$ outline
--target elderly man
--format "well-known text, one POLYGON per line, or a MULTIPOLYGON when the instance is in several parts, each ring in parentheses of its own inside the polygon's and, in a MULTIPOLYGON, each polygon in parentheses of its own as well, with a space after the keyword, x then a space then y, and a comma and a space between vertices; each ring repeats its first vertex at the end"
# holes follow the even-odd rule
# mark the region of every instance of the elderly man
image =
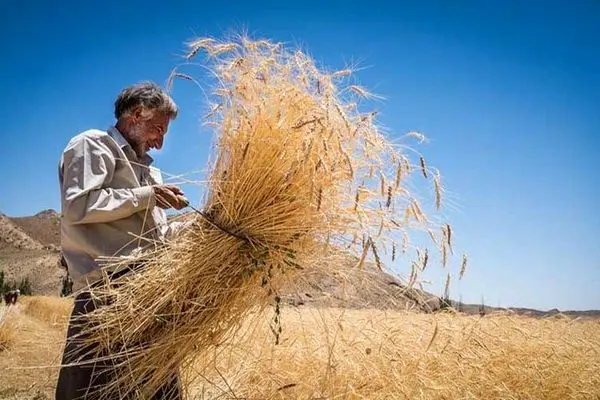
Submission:
MULTIPOLYGON (((177 186, 162 183, 160 171, 151 165, 153 160, 148 154, 149 149, 161 149, 170 121, 176 118, 178 111, 175 102, 156 84, 145 82, 125 88, 114 101, 116 124, 106 131, 88 130, 75 136, 66 146, 59 163, 59 179, 62 205, 61 244, 76 295, 56 391, 56 399, 74 399, 85 398, 111 382, 110 361, 86 360, 72 355, 82 348, 77 346, 78 320, 101 305, 92 300, 86 288, 102 277, 99 257, 127 257, 163 241, 173 227, 167 224, 165 209, 171 208, 180 209, 186 205, 183 193, 177 186)), ((179 379, 175 371, 172 379, 155 394, 156 399, 180 399, 179 379)), ((113 272, 113 277, 123 272, 113 272)))

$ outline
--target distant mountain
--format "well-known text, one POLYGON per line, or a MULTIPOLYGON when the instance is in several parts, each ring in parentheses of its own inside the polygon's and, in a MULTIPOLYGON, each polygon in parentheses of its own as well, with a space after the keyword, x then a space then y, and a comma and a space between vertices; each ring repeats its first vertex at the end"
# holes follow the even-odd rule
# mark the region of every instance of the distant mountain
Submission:
POLYGON ((561 310, 555 308, 547 311, 543 311, 527 308, 512 307, 503 310, 508 310, 508 311, 523 315, 528 315, 534 317, 544 317, 556 315, 564 315, 574 317, 592 317, 596 318, 600 317, 600 310, 565 310, 561 311, 561 310))
POLYGON ((556 308, 544 311, 535 309, 520 307, 510 307, 506 308, 502 307, 492 307, 487 305, 475 304, 459 304, 458 302, 452 301, 452 305, 454 309, 459 310, 464 313, 472 315, 479 314, 482 308, 485 314, 501 312, 512 314, 522 315, 537 318, 542 318, 554 316, 586 317, 600 318, 600 310, 560 310, 556 308))

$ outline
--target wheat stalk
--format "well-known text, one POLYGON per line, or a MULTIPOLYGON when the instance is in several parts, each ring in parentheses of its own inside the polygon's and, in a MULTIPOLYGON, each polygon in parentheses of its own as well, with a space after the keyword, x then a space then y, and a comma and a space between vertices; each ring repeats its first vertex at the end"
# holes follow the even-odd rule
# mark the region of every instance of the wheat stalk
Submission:
POLYGON ((441 204, 441 189, 440 176, 438 171, 434 176, 435 199, 435 201, 436 209, 440 210, 441 204))
POLYGON ((465 254, 463 254, 461 266, 459 274, 459 279, 461 279, 466 271, 467 265, 467 255, 465 254))
POLYGON ((422 173, 425 178, 428 178, 427 171, 424 158, 422 157, 420 157, 420 164, 422 173))

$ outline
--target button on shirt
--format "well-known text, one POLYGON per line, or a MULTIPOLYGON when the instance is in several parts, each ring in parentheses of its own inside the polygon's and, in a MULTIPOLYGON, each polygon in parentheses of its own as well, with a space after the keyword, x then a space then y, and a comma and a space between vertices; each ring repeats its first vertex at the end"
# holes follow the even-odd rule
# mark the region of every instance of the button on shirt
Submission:
POLYGON ((73 283, 73 290, 77 291, 102 277, 98 257, 116 257, 127 256, 138 250, 148 248, 163 240, 169 229, 165 212, 157 206, 151 185, 162 184, 161 171, 151 165, 153 160, 148 154, 139 159, 133 149, 116 128, 112 127, 108 131, 88 130, 74 137, 65 148, 59 163, 59 180, 61 192, 62 219, 61 224, 61 245, 73 283))

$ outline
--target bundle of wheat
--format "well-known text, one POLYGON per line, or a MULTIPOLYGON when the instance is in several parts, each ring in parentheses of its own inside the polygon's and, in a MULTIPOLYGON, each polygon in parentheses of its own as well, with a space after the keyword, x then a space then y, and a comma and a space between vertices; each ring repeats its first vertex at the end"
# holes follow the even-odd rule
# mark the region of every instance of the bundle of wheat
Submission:
MULTIPOLYGON (((415 171, 431 177, 436 199, 432 203, 439 206, 441 193, 438 174, 426 166, 422 157, 416 169, 408 157, 382 135, 374 122, 375 113, 360 113, 353 101, 370 95, 359 86, 338 87, 350 70, 322 73, 310 58, 300 51, 289 52, 282 45, 241 38, 231 43, 222 43, 208 38, 190 43, 189 60, 203 51, 219 82, 210 115, 218 136, 215 161, 212 167, 205 202, 195 222, 175 240, 145 257, 144 268, 113 283, 93 288, 93 296, 107 305, 96 310, 87 320, 86 341, 100 342, 120 374, 102 394, 109 395, 112 390, 139 390, 142 396, 150 394, 176 369, 190 363, 207 348, 226 339, 250 311, 275 305, 273 328, 276 338, 279 333, 279 289, 284 282, 300 278, 305 268, 333 270, 339 258, 355 253, 358 268, 371 256, 380 269, 384 252, 396 256, 396 239, 413 225, 426 229, 430 221, 424 214, 418 200, 403 185, 404 179, 415 171)), ((441 241, 432 232, 432 238, 444 253, 450 238, 447 233, 441 241)), ((170 78, 194 79, 175 71, 170 78)))

